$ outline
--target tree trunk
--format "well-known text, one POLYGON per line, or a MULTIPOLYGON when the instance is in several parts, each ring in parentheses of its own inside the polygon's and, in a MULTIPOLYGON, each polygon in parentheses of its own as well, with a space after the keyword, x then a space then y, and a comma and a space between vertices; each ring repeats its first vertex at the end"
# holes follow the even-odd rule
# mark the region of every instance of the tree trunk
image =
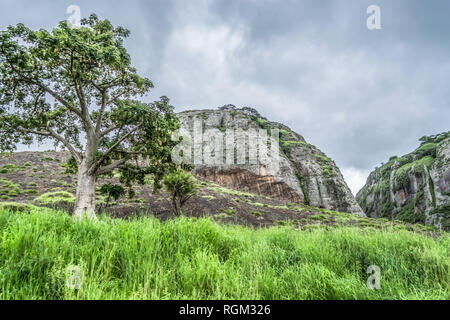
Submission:
POLYGON ((79 219, 86 217, 90 219, 96 219, 95 211, 96 197, 96 176, 88 175, 88 169, 86 165, 80 165, 78 173, 78 181, 74 211, 74 216, 79 219))

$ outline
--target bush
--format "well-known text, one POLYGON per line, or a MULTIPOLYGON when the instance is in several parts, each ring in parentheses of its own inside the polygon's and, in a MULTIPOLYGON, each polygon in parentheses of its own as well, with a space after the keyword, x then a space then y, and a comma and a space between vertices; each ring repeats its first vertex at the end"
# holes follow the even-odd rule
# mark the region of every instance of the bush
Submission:
POLYGON ((4 165, 0 171, 0 173, 5 174, 12 172, 18 171, 19 169, 16 165, 12 164, 6 164, 8 165, 4 165))
POLYGON ((181 210, 183 205, 193 196, 197 194, 198 190, 198 185, 196 181, 191 174, 181 169, 179 169, 165 176, 163 180, 163 184, 166 190, 170 195, 175 215, 181 214, 181 210))
POLYGON ((437 145, 436 143, 426 143, 422 145, 414 152, 419 158, 421 158, 426 156, 430 156, 434 158, 436 157, 436 153, 437 145))
POLYGON ((39 208, 35 206, 34 205, 21 203, 11 202, 7 202, 5 203, 0 203, 0 210, 10 211, 15 213, 19 212, 24 213, 29 213, 33 210, 35 210, 39 208))
POLYGON ((3 179, 0 179, 0 196, 7 196, 14 197, 18 196, 21 192, 19 185, 15 184, 11 181, 3 179))
POLYGON ((36 202, 43 205, 51 205, 63 203, 64 204, 72 204, 76 201, 74 195, 68 192, 64 191, 58 191, 56 192, 50 192, 43 194, 35 199, 33 200, 36 202))
POLYGON ((125 194, 125 191, 123 187, 119 185, 115 185, 107 183, 107 184, 102 185, 100 189, 99 190, 100 194, 101 194, 107 197, 106 201, 105 208, 108 208, 110 203, 111 199, 114 199, 116 201, 125 194))

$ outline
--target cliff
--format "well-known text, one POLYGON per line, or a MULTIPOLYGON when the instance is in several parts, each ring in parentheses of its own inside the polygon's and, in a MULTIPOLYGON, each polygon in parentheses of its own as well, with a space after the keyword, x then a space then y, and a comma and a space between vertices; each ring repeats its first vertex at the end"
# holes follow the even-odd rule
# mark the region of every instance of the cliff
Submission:
POLYGON ((336 164, 316 147, 306 142, 304 138, 283 124, 269 121, 252 108, 239 108, 229 105, 216 110, 204 110, 186 111, 178 114, 181 122, 183 140, 185 144, 182 152, 185 162, 190 160, 198 174, 209 180, 235 188, 242 189, 280 199, 335 211, 349 212, 365 216, 353 196, 336 164))
POLYGON ((450 131, 433 136, 425 136, 420 139, 422 145, 413 152, 401 157, 393 157, 385 164, 375 169, 369 176, 366 184, 357 195, 357 201, 366 214, 371 217, 385 217, 391 219, 396 219, 412 223, 419 223, 431 225, 447 230, 450 228, 450 131))

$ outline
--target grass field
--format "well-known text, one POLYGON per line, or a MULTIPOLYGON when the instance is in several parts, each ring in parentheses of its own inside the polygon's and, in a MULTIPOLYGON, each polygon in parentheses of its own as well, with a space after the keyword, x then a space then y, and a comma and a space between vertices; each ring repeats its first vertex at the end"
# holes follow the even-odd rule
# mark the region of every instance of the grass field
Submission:
POLYGON ((101 217, 98 222, 75 222, 67 214, 46 209, 33 208, 30 213, 15 213, 4 210, 0 212, 0 299, 450 299, 449 268, 450 234, 433 238, 403 230, 394 229, 381 231, 370 228, 313 228, 309 230, 297 230, 288 226, 257 230, 236 226, 223 226, 207 219, 180 218, 162 223, 155 218, 142 218, 130 221, 101 217), (378 265, 381 271, 381 289, 370 290, 366 284, 368 278, 367 269, 370 265, 378 265), (71 264, 79 267, 81 281, 79 290, 68 287, 76 274, 66 272, 71 264))

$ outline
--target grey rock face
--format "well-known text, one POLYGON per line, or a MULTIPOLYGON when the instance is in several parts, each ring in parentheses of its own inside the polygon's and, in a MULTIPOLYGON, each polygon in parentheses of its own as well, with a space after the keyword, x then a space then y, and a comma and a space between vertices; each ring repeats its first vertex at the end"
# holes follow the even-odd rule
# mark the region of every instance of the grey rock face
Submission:
POLYGON ((275 182, 285 184, 298 195, 302 202, 306 204, 331 210, 354 213, 363 216, 363 211, 357 203, 335 163, 317 148, 307 143, 303 137, 281 124, 268 121, 255 110, 248 108, 238 109, 231 105, 215 110, 186 111, 178 114, 185 141, 190 148, 184 149, 182 154, 193 160, 197 172, 203 172, 212 168, 218 172, 225 172, 235 169, 242 169, 261 176, 271 176, 275 182))
POLYGON ((369 176, 366 184, 357 195, 357 201, 368 216, 402 220, 407 222, 428 224, 446 230, 450 229, 450 131, 435 136, 423 137, 421 146, 413 152, 402 157, 392 157, 389 162, 376 169, 369 176))

